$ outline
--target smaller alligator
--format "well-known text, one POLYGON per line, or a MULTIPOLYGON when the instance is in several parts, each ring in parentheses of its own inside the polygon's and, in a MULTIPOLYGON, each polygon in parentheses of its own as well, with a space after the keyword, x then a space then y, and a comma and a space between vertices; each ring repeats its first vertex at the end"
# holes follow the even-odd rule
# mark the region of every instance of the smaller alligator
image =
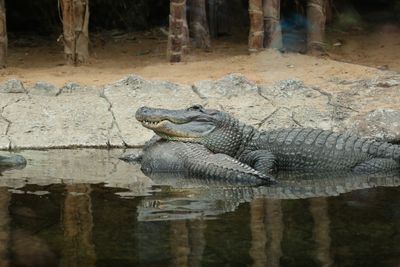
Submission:
POLYGON ((137 162, 141 164, 141 169, 145 175, 150 176, 170 174, 181 177, 189 177, 197 179, 219 182, 230 183, 237 185, 266 185, 275 183, 275 180, 269 175, 261 173, 246 165, 224 154, 214 154, 202 145, 194 143, 174 142, 163 141, 155 135, 145 146, 142 154, 136 155, 126 155, 119 158, 128 162, 137 162))
POLYGON ((21 169, 25 167, 27 162, 26 163, 26 159, 22 156, 20 155, 16 155, 4 156, 0 155, 0 175, 2 171, 10 169, 21 169))
POLYGON ((0 166, 8 167, 21 166, 25 166, 26 164, 26 160, 23 156, 19 155, 15 155, 5 156, 0 155, 0 166))
MULTIPOLYGON (((145 107, 139 108, 136 113, 136 119, 141 122, 143 126, 152 130, 162 138, 168 140, 200 144, 218 155, 225 155, 225 159, 235 159, 264 174, 268 174, 276 170, 295 170, 312 171, 347 170, 356 173, 370 173, 400 169, 400 146, 385 142, 381 142, 357 136, 318 129, 306 128, 290 128, 259 131, 253 127, 240 122, 226 112, 212 109, 206 109, 198 105, 186 109, 176 110, 161 109, 145 107)), ((188 145, 185 153, 197 158, 196 151, 203 147, 188 145)), ((202 168, 210 168, 207 164, 202 168)), ((220 168, 226 163, 221 162, 220 168)))

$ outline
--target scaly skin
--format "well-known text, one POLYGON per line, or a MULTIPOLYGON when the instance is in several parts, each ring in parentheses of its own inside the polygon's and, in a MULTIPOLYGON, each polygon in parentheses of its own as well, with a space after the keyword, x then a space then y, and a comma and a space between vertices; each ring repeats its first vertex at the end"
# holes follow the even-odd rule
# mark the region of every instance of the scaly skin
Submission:
POLYGON ((396 169, 400 169, 400 146, 384 142, 379 142, 353 135, 343 134, 318 129, 302 128, 295 128, 261 131, 240 122, 225 112, 204 108, 200 106, 194 106, 187 109, 179 110, 171 110, 142 107, 136 113, 136 118, 146 127, 152 130, 164 139, 202 144, 213 152, 229 155, 261 172, 266 173, 276 170, 349 170, 356 172, 373 172, 396 169))
POLYGON ((150 176, 171 174, 182 177, 189 177, 202 180, 230 183, 237 185, 267 185, 275 182, 271 176, 259 172, 229 156, 222 154, 214 154, 202 145, 194 143, 172 142, 163 141, 158 138, 154 138, 148 142, 143 150, 143 154, 134 156, 130 155, 120 158, 129 162, 136 161, 140 162, 143 173, 150 176))
POLYGON ((23 157, 19 155, 15 155, 5 156, 0 155, 0 166, 7 167, 21 166, 25 166, 26 164, 26 159, 23 157))
POLYGON ((19 155, 15 155, 5 156, 0 155, 0 177, 2 172, 7 170, 14 169, 23 169, 26 165, 26 159, 23 157, 19 155))

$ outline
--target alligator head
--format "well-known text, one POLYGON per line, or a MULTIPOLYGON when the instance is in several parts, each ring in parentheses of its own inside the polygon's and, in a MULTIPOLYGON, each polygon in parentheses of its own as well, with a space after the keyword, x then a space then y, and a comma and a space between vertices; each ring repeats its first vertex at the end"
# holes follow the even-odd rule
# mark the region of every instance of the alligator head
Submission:
POLYGON ((164 139, 177 141, 201 143, 215 153, 224 153, 230 155, 234 155, 240 143, 242 136, 240 131, 239 122, 228 114, 222 111, 211 109, 206 109, 199 105, 195 105, 186 109, 174 110, 162 109, 146 107, 139 108, 136 113, 136 119, 141 122, 143 126, 154 131, 158 135, 164 139))

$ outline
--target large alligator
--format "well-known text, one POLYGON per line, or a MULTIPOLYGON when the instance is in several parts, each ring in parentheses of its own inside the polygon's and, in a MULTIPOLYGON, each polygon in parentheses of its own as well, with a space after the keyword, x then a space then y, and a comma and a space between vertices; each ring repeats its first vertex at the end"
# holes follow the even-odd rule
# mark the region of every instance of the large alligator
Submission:
POLYGON ((270 184, 275 182, 273 178, 269 175, 261 173, 246 165, 224 154, 215 154, 210 151, 201 144, 169 141, 162 141, 159 137, 155 136, 146 144, 141 154, 129 154, 121 157, 120 159, 130 162, 139 162, 141 165, 141 169, 145 175, 149 176, 157 174, 170 174, 180 177, 190 177, 196 179, 219 182, 246 185, 253 185, 270 184))
MULTIPOLYGON (((381 142, 353 135, 318 129, 304 128, 297 128, 277 129, 265 131, 260 131, 239 121, 227 113, 222 111, 211 109, 206 109, 198 105, 186 109, 172 110, 144 107, 137 110, 136 119, 141 122, 143 126, 152 130, 158 135, 166 140, 200 144, 214 153, 227 155, 225 159, 237 160, 264 174, 268 174, 275 170, 310 170, 314 171, 321 170, 325 171, 332 170, 346 170, 358 173, 369 173, 400 169, 400 146, 385 142, 381 142)), ((188 146, 188 151, 192 149, 198 149, 202 146, 192 147, 188 146)))

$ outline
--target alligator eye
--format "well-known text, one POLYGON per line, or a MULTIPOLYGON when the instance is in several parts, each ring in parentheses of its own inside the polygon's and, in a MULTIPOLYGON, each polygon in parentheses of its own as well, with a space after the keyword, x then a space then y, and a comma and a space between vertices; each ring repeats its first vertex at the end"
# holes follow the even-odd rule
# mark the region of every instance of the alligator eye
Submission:
POLYGON ((203 110, 203 106, 199 105, 195 105, 193 106, 188 108, 187 110, 198 111, 199 111, 203 110))

